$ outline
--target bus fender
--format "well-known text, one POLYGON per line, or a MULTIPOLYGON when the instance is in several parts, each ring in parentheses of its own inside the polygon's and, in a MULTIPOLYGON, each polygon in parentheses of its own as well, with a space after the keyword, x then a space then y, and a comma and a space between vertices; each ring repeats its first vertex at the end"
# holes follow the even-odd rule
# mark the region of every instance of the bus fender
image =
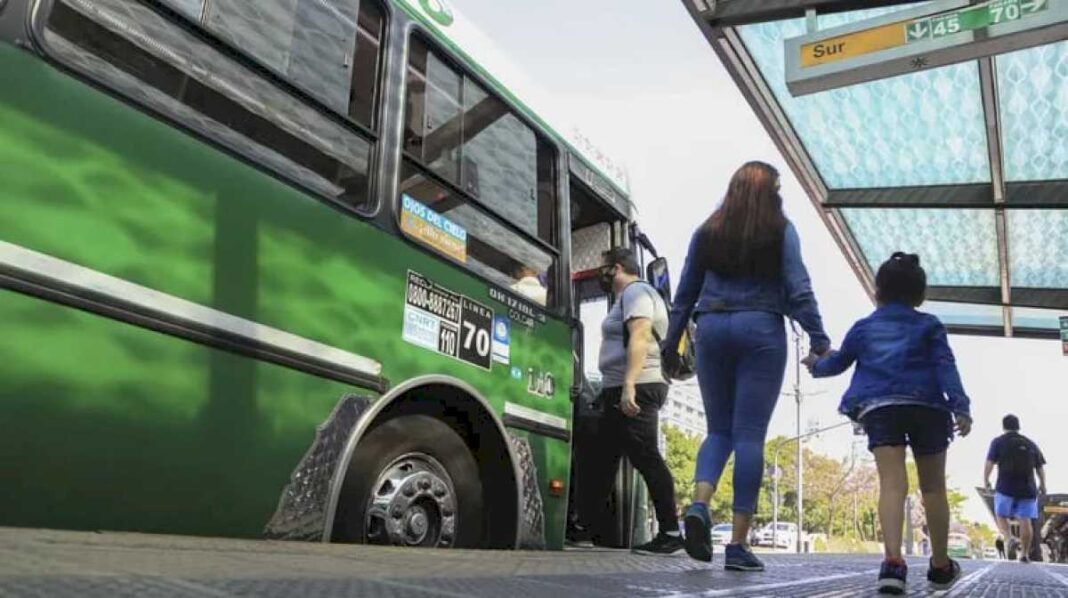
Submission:
POLYGON ((265 527, 263 536, 269 539, 330 542, 342 484, 359 441, 387 409, 410 397, 413 392, 431 387, 447 387, 461 396, 475 401, 479 412, 492 422, 492 429, 505 450, 514 485, 513 491, 516 501, 515 537, 509 540, 509 548, 525 547, 534 548, 544 547, 544 512, 532 453, 526 440, 509 434, 500 418, 481 394, 462 380, 442 375, 429 375, 412 379, 395 387, 377 400, 358 395, 345 395, 337 404, 329 417, 317 427, 315 440, 293 471, 281 495, 276 511, 265 527))

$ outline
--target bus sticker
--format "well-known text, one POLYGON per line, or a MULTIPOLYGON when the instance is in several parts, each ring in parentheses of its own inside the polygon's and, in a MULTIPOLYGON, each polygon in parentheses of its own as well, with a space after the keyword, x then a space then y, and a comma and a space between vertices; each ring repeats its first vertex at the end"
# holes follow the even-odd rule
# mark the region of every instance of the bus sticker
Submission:
POLYGON ((402 197, 401 228, 404 233, 416 239, 447 256, 461 263, 466 263, 467 255, 467 232, 463 227, 435 211, 405 193, 402 197))
POLYGON ((543 398, 551 399, 555 393, 555 381, 554 376, 550 373, 537 370, 534 368, 528 368, 528 375, 527 392, 529 394, 543 398))
POLYGON ((409 270, 406 292, 402 338, 411 344, 490 370, 492 365, 492 332, 494 313, 492 309, 465 296, 450 291, 419 274, 409 270))
POLYGON ((491 299, 495 300, 505 305, 509 309, 508 314, 510 319, 528 328, 534 328, 535 323, 546 323, 546 317, 544 313, 535 308, 531 305, 491 286, 488 292, 491 299))
POLYGON ((511 324, 507 315, 499 314, 494 317, 493 328, 492 357, 494 361, 507 366, 510 362, 510 330, 511 324))

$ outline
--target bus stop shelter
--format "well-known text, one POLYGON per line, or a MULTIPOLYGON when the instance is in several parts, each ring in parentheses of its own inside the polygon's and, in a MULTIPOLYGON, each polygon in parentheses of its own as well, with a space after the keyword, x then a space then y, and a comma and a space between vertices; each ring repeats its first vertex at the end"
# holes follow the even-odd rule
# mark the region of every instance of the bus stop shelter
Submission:
POLYGON ((706 38, 781 151, 869 295, 874 293, 874 271, 894 250, 920 254, 929 279, 927 310, 938 315, 953 333, 1058 339, 1059 316, 1068 314, 1068 50, 1064 3, 1035 0, 996 0, 978 5, 950 0, 930 2, 823 0, 683 0, 706 38), (797 80, 807 61, 822 76, 797 80), (836 50, 854 53, 841 60, 826 53, 836 50), (833 43, 803 45, 822 36, 833 43))

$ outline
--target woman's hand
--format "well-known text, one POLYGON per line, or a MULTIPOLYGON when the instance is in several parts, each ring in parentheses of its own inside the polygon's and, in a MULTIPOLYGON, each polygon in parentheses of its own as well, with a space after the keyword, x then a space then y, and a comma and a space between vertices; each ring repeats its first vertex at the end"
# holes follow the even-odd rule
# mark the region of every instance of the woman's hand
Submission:
POLYGON ((676 374, 681 368, 682 358, 678 351, 670 348, 662 348, 661 353, 661 360, 663 369, 667 374, 672 375, 676 374))
POLYGON ((812 351, 810 351, 806 357, 801 360, 801 362, 804 366, 810 370, 821 357, 831 351, 829 349, 822 354, 818 354, 812 351))
POLYGON ((972 425, 972 420, 970 416, 962 414, 955 414, 955 428, 961 437, 965 437, 970 433, 972 425))

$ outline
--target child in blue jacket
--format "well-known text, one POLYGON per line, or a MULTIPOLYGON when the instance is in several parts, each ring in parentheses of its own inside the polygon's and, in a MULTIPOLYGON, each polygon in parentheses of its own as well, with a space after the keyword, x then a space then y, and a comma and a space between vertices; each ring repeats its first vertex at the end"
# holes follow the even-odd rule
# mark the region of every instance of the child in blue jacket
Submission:
POLYGON ((905 462, 906 446, 911 446, 917 468, 930 535, 932 553, 927 578, 934 589, 948 589, 960 576, 960 566, 947 555, 949 515, 945 481, 945 453, 953 436, 955 419, 957 431, 964 437, 971 429, 970 402, 963 389, 945 327, 935 316, 917 311, 926 296, 926 276, 917 255, 896 252, 880 267, 876 277, 877 310, 853 325, 839 350, 817 357, 811 354, 805 361, 814 377, 827 377, 840 374, 857 362, 852 380, 838 410, 863 426, 877 465, 880 481, 879 517, 884 535, 885 555, 878 581, 880 593, 903 594, 906 587, 907 566, 901 555, 905 497, 909 493, 905 462))

